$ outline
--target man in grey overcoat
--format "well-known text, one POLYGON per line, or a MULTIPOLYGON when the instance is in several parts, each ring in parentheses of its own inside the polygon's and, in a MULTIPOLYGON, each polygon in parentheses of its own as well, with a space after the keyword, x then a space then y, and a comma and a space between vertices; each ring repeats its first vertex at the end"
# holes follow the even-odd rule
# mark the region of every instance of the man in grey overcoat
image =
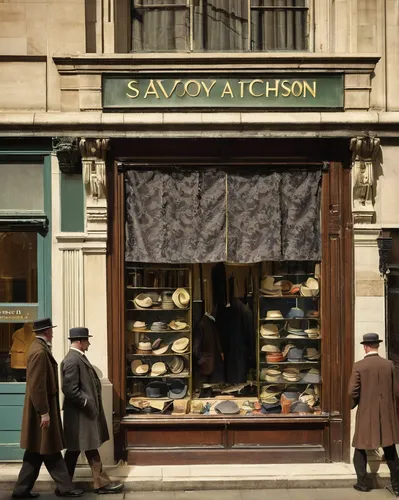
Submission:
POLYGON ((65 455, 65 460, 70 477, 73 478, 78 457, 81 451, 84 451, 92 472, 95 492, 101 494, 120 493, 123 489, 123 483, 112 483, 103 468, 98 448, 109 439, 109 435, 102 402, 102 396, 101 383, 93 367, 85 354, 90 345, 88 328, 70 328, 70 334, 71 348, 61 364, 62 384, 62 390, 65 396, 64 405, 64 432, 67 451, 65 455))
POLYGON ((363 343, 365 354, 364 359, 354 364, 349 386, 349 393, 353 402, 352 407, 358 406, 353 444, 355 448, 354 459, 354 465, 357 476, 357 483, 353 486, 356 490, 364 492, 371 491, 366 481, 367 454, 365 450, 383 448, 387 464, 390 470, 391 482, 394 495, 399 497, 399 462, 395 444, 399 442, 399 431, 396 399, 399 395, 399 388, 395 376, 394 367, 391 362, 379 356, 378 351, 381 341, 377 333, 368 333, 363 336, 363 343))

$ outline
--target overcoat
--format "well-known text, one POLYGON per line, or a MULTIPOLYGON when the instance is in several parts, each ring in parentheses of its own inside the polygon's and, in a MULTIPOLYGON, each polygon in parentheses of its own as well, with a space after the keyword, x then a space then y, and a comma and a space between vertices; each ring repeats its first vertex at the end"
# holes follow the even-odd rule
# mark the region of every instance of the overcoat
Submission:
POLYGON ((86 357, 75 350, 71 349, 66 356, 61 364, 62 382, 62 390, 65 396, 64 405, 64 431, 67 450, 84 451, 97 449, 101 444, 109 439, 109 435, 101 397, 101 383, 92 365, 86 357))
POLYGON ((396 399, 399 395, 399 388, 395 376, 393 364, 376 353, 367 356, 362 360, 354 364, 349 385, 349 394, 358 406, 357 410, 355 431, 352 444, 355 448, 368 450, 399 443, 399 430, 396 403, 396 399))
POLYGON ((55 454, 65 448, 62 426, 60 415, 58 373, 58 366, 46 342, 42 339, 36 338, 30 346, 27 357, 26 390, 23 413, 21 437, 20 444, 22 448, 32 452, 48 455, 55 454), (40 425, 42 415, 47 413, 50 417, 50 426, 42 429, 40 425))

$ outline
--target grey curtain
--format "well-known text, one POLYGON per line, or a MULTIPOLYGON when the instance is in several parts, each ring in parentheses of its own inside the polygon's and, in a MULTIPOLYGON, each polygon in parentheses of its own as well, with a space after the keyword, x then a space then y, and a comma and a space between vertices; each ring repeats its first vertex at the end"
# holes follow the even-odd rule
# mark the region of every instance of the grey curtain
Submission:
POLYGON ((270 260, 321 260, 320 214, 321 180, 321 170, 292 170, 268 172, 260 169, 249 169, 235 172, 212 169, 185 171, 176 169, 166 170, 128 170, 125 175, 126 205, 126 237, 125 254, 126 260, 137 262, 180 263, 213 262, 226 261, 248 263, 270 260))
POLYGON ((169 171, 161 170, 130 170, 125 173, 126 218, 125 231, 126 236, 125 253, 125 260, 139 262, 174 263, 216 262, 225 260, 226 252, 226 176, 224 172, 210 169, 194 171, 183 171, 175 169, 169 171))
POLYGON ((269 173, 249 171, 228 174, 228 194, 227 198, 228 212, 227 234, 228 238, 228 261, 252 263, 267 260, 321 260, 320 218, 321 170, 310 171, 294 170, 292 171, 277 171, 269 173))

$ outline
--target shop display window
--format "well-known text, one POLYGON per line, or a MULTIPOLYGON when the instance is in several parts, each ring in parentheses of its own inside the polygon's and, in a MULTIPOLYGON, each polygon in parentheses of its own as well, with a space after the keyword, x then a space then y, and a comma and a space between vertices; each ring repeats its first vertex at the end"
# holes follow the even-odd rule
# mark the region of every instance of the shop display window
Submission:
POLYGON ((320 263, 315 261, 270 262, 247 264, 228 263, 181 265, 125 263, 126 296, 126 412, 129 418, 154 415, 221 417, 228 415, 252 417, 267 416, 293 417, 320 414, 322 397, 321 356, 322 334, 320 300, 322 285, 320 263))

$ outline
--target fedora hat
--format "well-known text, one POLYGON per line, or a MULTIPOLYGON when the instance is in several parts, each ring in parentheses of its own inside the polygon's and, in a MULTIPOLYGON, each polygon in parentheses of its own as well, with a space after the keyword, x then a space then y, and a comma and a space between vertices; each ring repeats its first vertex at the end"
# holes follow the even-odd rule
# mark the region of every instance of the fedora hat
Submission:
POLYGON ((181 399, 185 397, 187 393, 187 384, 186 384, 182 381, 178 379, 168 384, 168 392, 167 394, 170 399, 181 399))
POLYGON ((168 365, 170 369, 173 374, 178 374, 182 372, 184 368, 184 360, 177 356, 174 356, 169 363, 169 365, 168 365))
POLYGON ((69 331, 69 340, 73 340, 86 339, 93 336, 89 335, 89 331, 88 328, 80 327, 74 327, 76 328, 71 328, 69 331))
POLYGON ((141 321, 136 321, 133 323, 132 330, 135 331, 142 331, 146 330, 147 326, 145 322, 141 321))
POLYGON ((149 365, 147 364, 143 364, 143 362, 139 359, 131 362, 131 370, 134 375, 145 375, 149 370, 149 365))
POLYGON ((34 321, 33 326, 33 332, 36 332, 48 329, 52 329, 56 327, 56 325, 52 325, 52 322, 50 318, 43 318, 45 319, 41 319, 34 321))
POLYGON ((136 347, 136 352, 140 354, 148 354, 150 353, 152 349, 152 345, 150 341, 139 341, 138 345, 136 347))
POLYGON ((317 296, 319 293, 319 281, 314 278, 309 277, 304 284, 301 285, 300 292, 301 295, 307 297, 317 296))
POLYGON ((176 306, 177 307, 181 309, 186 309, 188 306, 190 302, 190 295, 186 289, 184 288, 179 288, 174 291, 174 292, 172 296, 172 300, 173 302, 176 306))
POLYGON ((145 392, 146 390, 146 396, 150 398, 160 398, 165 397, 167 396, 168 388, 166 383, 164 382, 158 381, 154 381, 149 383, 146 387, 145 392))
POLYGON ((269 310, 268 312, 267 310, 266 318, 269 319, 282 319, 283 317, 282 313, 278 310, 269 310))
POLYGON ((288 313, 287 316, 287 318, 291 319, 298 318, 303 318, 304 316, 304 311, 300 308, 296 307, 292 307, 288 313))
POLYGON ((272 323, 267 323, 269 324, 264 323, 266 324, 262 324, 260 329, 260 333, 263 338, 279 338, 279 329, 277 325, 272 323))
POLYGON ((379 335, 376 333, 367 333, 363 335, 363 339, 361 343, 360 341, 360 344, 379 343, 383 342, 383 341, 379 339, 379 335))
POLYGON ((167 372, 167 368, 164 362, 157 362, 153 364, 151 368, 151 376, 159 376, 163 375, 167 372))
POLYGON ((317 327, 313 327, 315 328, 311 328, 305 329, 305 333, 307 334, 309 338, 316 339, 320 337, 320 329, 317 327))
POLYGON ((150 296, 146 294, 142 293, 141 293, 134 298, 133 302, 136 308, 141 309, 147 309, 152 307, 153 303, 153 302, 150 296))
POLYGON ((271 276, 264 276, 261 281, 260 290, 259 290, 262 294, 272 296, 281 296, 282 292, 282 288, 274 283, 274 278, 271 276))
POLYGON ((168 326, 173 330, 179 331, 180 330, 184 330, 188 325, 185 321, 179 320, 172 320, 169 324, 168 326))
POLYGON ((184 353, 188 351, 189 344, 189 340, 187 337, 183 337, 174 341, 171 348, 173 352, 180 353, 184 353))

